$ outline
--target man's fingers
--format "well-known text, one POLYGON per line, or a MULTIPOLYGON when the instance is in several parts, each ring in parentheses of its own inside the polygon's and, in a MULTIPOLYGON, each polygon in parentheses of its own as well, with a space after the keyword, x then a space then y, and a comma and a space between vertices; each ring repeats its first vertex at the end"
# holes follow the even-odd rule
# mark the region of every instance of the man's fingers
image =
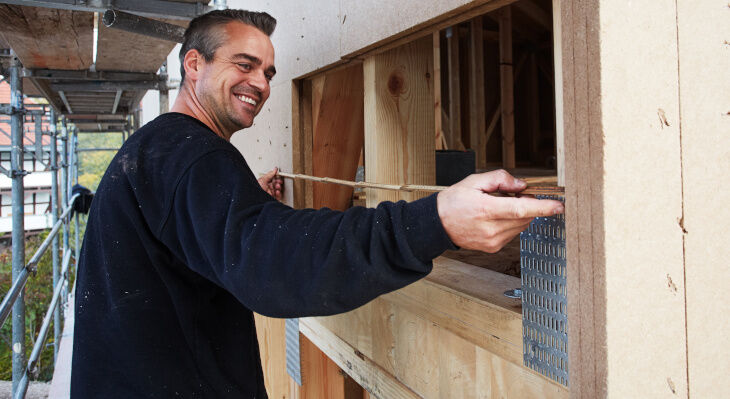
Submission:
POLYGON ((278 172, 278 168, 275 167, 275 168, 270 171, 266 173, 261 177, 263 180, 268 182, 274 178, 278 172))
POLYGON ((553 216, 564 212, 564 206, 560 201, 552 200, 544 200, 532 198, 493 197, 485 205, 485 210, 491 219, 518 219, 553 216))
POLYGON ((504 170, 499 170, 490 172, 472 175, 468 178, 470 183, 476 188, 485 192, 499 192, 512 193, 521 191, 526 188, 526 183, 523 181, 514 177, 504 170))

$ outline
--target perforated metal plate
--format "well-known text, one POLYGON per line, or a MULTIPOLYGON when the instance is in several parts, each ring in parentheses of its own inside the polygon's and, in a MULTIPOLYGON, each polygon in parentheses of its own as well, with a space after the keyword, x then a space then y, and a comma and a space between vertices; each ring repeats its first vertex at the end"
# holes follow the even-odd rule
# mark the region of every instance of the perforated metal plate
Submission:
POLYGON ((298 385, 302 385, 300 352, 299 331, 299 319, 286 319, 285 324, 286 356, 286 366, 287 372, 295 381, 298 385))
MULTIPOLYGON (((568 386, 568 356, 565 235, 565 219, 563 214, 552 217, 544 218, 536 218, 525 232, 521 233, 520 240, 522 303, 524 364, 549 378, 568 386)), ((563 201, 563 197, 545 196, 538 196, 538 198, 549 198, 563 201)))

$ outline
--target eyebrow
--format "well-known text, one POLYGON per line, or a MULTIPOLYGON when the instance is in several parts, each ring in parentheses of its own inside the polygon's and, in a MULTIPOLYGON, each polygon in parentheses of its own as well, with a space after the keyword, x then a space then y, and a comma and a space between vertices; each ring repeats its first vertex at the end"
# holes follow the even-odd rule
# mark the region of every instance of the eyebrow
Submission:
MULTIPOLYGON (((242 58, 246 59, 251 62, 257 65, 258 66, 262 65, 262 60, 255 56, 245 53, 238 53, 232 56, 233 59, 242 58)), ((266 69, 266 72, 270 73, 272 76, 276 74, 276 68, 272 65, 266 69)))

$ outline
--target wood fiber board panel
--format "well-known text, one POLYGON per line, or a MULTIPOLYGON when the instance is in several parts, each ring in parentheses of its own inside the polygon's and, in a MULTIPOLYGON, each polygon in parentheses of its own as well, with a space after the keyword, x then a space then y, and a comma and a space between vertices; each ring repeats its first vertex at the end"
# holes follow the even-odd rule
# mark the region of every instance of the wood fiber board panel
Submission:
MULTIPOLYGON (((291 82, 282 82, 272 87, 269 98, 256 118, 252 127, 235 133, 231 138, 231 142, 244 156, 249 166, 256 176, 271 170, 275 166, 284 171, 292 171, 292 103, 291 82)), ((285 179, 284 202, 291 205, 293 200, 292 194, 293 190, 291 181, 285 179)))
MULTIPOLYGON (((103 23, 99 23, 98 43, 96 67, 97 71, 110 70, 137 72, 156 72, 176 45, 176 43, 151 37, 107 27, 103 23)), ((162 21, 180 26, 187 27, 189 21, 175 20, 162 20, 162 21)))
POLYGON ((515 0, 478 0, 474 1, 454 0, 424 2, 415 0, 408 0, 396 2, 385 0, 368 1, 340 0, 342 19, 340 39, 341 43, 341 57, 350 58, 370 52, 376 53, 429 35, 434 32, 467 20, 513 2, 515 0))
POLYGON ((306 75, 325 67, 342 62, 339 53, 339 31, 341 22, 339 2, 335 1, 325 1, 313 2, 289 0, 281 1, 255 0, 251 1, 235 0, 228 0, 228 8, 240 8, 258 11, 265 11, 277 19, 277 27, 271 37, 275 49, 277 73, 274 82, 282 82, 306 75))
MULTIPOLYGON (((395 49, 368 58, 363 62, 365 85, 365 149, 366 181, 382 183, 417 184, 435 184, 435 153, 432 93, 433 87, 433 55, 432 40, 430 36, 395 49)), ((367 204, 372 207, 385 200, 415 200, 424 194, 389 192, 378 190, 367 190, 367 204)))
POLYGON ((586 165, 590 179, 593 220, 592 232, 593 256, 595 347, 605 346, 605 368, 596 370, 596 396, 602 396, 604 391, 600 384, 605 378, 606 392, 610 397, 656 397, 674 395, 687 398, 687 386, 683 242, 681 221, 682 213, 682 197, 676 11, 675 0, 644 2, 598 0, 587 2, 588 112, 588 133, 590 161, 586 165), (643 298, 642 306, 636 306, 635 298, 643 298))
POLYGON ((687 316, 687 337, 689 396, 699 398, 717 396, 722 389, 721 385, 730 373, 730 352, 725 344, 727 333, 730 328, 730 305, 727 299, 727 284, 730 280, 730 269, 726 266, 730 255, 728 227, 730 223, 730 212, 727 205, 730 192, 724 184, 730 169, 730 77, 727 73, 730 69, 730 7, 725 1, 706 1, 702 2, 679 0, 677 6, 681 121, 670 121, 681 129, 682 159, 685 261, 687 316))
POLYGON ((42 68, 79 70, 86 69, 92 64, 93 20, 93 13, 68 11, 47 8, 6 5, 0 5, 0 21, 4 21, 0 27, 0 34, 16 53, 25 68, 42 68))
POLYGON ((289 377, 286 370, 285 319, 279 319, 271 318, 255 314, 255 322, 266 389, 270 397, 285 399, 290 398, 289 393, 289 377))
MULTIPOLYGON (((592 362, 582 360, 585 330, 582 314, 586 311, 588 298, 583 298, 580 293, 583 270, 581 265, 579 235, 578 200, 579 189, 583 187, 578 185, 577 132, 575 120, 576 94, 575 88, 578 77, 576 72, 580 64, 574 57, 574 44, 573 1, 562 1, 560 9, 561 35, 558 39, 561 43, 561 63, 559 67, 563 75, 563 127, 564 131, 563 142, 564 147, 566 200, 566 219, 567 297, 572 298, 568 302, 568 318, 570 325, 568 332, 569 344, 569 376, 571 384, 571 397, 579 398, 585 395, 584 381, 593 381, 593 374, 583 372, 592 366, 592 362)), ((589 301, 592 305, 592 296, 589 301)), ((556 122, 562 118, 557 117, 556 122)))

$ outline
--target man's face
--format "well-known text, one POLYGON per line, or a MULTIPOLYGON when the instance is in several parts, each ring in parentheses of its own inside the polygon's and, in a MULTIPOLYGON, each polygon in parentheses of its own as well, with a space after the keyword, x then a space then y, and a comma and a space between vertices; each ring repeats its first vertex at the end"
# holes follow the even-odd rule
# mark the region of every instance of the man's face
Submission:
POLYGON ((274 66, 274 50, 269 37, 256 28, 239 22, 231 22, 224 26, 222 30, 225 37, 222 45, 216 51, 210 64, 204 61, 195 88, 196 94, 202 106, 221 129, 228 134, 251 126, 255 117, 259 112, 270 93, 270 80, 276 72, 274 66))

